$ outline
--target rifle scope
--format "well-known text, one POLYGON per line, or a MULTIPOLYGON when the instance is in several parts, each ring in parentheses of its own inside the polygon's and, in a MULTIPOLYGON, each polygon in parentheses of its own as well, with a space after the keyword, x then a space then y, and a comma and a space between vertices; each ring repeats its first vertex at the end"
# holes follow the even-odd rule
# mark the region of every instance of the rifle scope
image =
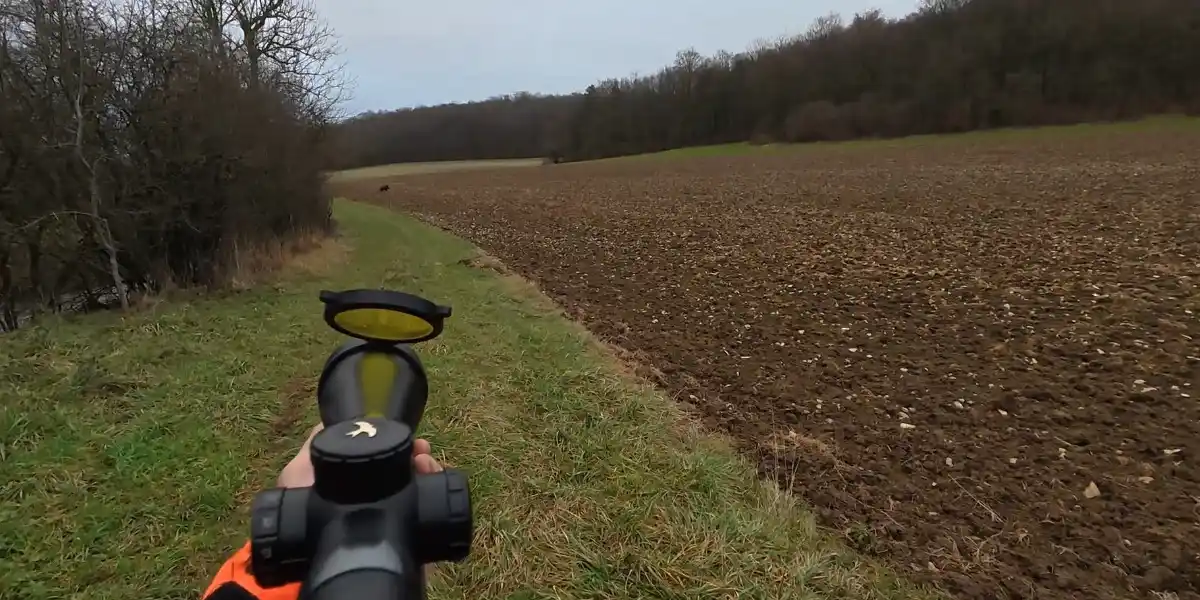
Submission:
POLYGON ((336 349, 325 363, 318 386, 318 406, 325 428, 313 438, 310 451, 316 481, 311 488, 277 488, 259 492, 252 503, 251 570, 260 587, 269 588, 302 581, 300 599, 425 600, 424 564, 443 561, 459 562, 467 557, 474 532, 467 475, 451 468, 435 474, 414 474, 412 459, 414 434, 423 415, 428 393, 426 372, 411 344, 436 338, 451 310, 414 295, 391 291, 362 289, 339 292, 321 292, 325 321, 334 329, 355 339, 336 349))

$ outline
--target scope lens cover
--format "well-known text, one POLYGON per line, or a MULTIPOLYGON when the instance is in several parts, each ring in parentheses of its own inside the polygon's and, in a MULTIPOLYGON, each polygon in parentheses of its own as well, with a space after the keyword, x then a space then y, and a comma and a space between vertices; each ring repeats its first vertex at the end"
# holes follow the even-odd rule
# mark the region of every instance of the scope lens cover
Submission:
POLYGON ((360 289, 339 292, 323 291, 319 297, 325 305, 324 318, 330 327, 344 334, 368 341, 395 343, 413 343, 427 340, 437 336, 442 330, 444 319, 451 315, 451 307, 441 306, 415 295, 386 290, 360 289))

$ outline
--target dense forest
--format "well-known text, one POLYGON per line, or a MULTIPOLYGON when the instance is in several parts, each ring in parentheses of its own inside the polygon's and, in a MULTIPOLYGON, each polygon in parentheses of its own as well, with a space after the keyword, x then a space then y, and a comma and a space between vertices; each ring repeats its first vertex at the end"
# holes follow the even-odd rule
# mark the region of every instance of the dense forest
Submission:
POLYGON ((518 94, 477 102, 362 114, 339 125, 339 146, 335 153, 346 167, 408 162, 488 158, 523 158, 546 156, 552 149, 552 141, 574 113, 578 101, 577 97, 518 94))
POLYGON ((0 0, 0 331, 14 328, 41 313, 101 306, 127 306, 134 295, 168 287, 221 285, 254 258, 324 234, 331 227, 330 204, 322 189, 327 132, 342 94, 340 74, 330 61, 337 53, 332 36, 308 3, 295 0, 0 0))
POLYGON ((691 50, 680 52, 675 62, 654 75, 602 81, 573 96, 517 96, 478 102, 371 114, 349 120, 340 127, 343 167, 404 161, 548 156, 578 160, 729 141, 805 141, 963 131, 984 128, 1124 119, 1161 112, 1200 112, 1200 1, 1179 0, 926 0, 916 12, 901 19, 887 19, 876 10, 845 19, 834 14, 817 20, 804 34, 735 54, 721 52, 709 58, 691 50))

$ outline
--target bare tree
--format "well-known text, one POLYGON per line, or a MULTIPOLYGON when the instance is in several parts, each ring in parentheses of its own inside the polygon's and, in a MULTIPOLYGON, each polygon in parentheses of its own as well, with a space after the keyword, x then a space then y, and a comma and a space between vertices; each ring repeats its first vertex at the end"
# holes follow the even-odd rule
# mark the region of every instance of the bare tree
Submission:
POLYGON ((234 17, 230 0, 187 0, 189 9, 194 19, 205 34, 211 50, 217 53, 223 52, 226 48, 225 30, 233 23, 234 17))
MULTIPOLYGON (((85 24, 84 7, 80 5, 56 4, 50 9, 59 11, 54 17, 60 24, 60 55, 64 57, 58 77, 63 83, 63 91, 70 96, 73 120, 73 150, 75 157, 86 173, 88 201, 85 212, 93 221, 91 228, 98 243, 107 256, 109 276, 122 309, 129 309, 128 292, 120 272, 117 243, 105 211, 106 202, 101 187, 101 165, 108 157, 98 143, 89 148, 89 143, 95 136, 88 136, 88 131, 98 126, 93 102, 85 102, 85 94, 91 93, 94 100, 101 81, 111 81, 115 73, 106 73, 98 69, 120 61, 123 57, 119 49, 106 57, 108 65, 99 64, 103 59, 91 63, 86 47, 90 41, 119 47, 124 40, 110 38, 104 30, 93 34, 93 40, 89 40, 85 24)), ((93 23, 104 23, 97 13, 91 13, 87 20, 93 23)))
POLYGON ((237 25, 240 44, 249 66, 251 85, 259 85, 265 76, 270 77, 294 101, 300 102, 304 111, 315 119, 325 119, 342 99, 346 88, 343 67, 333 62, 340 50, 333 32, 319 16, 308 0, 227 0, 233 23, 237 25))
POLYGON ((944 14, 952 12, 961 8, 972 0, 921 0, 918 11, 926 13, 939 14, 944 14))
MULTIPOLYGON (((0 329, 11 329, 36 311, 105 305, 111 299, 128 308, 131 292, 158 289, 165 285, 221 285, 247 252, 321 234, 330 228, 329 198, 322 192, 323 151, 320 132, 338 94, 321 83, 296 71, 290 80, 283 66, 304 64, 287 56, 282 46, 262 45, 263 68, 251 69, 238 36, 233 2, 221 0, 0 0, 0 329), (250 87, 252 70, 260 79, 250 87)), ((331 60, 330 47, 310 47, 307 57, 331 60)), ((323 24, 289 23, 294 31, 321 31, 323 24)), ((286 18, 315 19, 315 13, 300 11, 286 18)), ((318 38, 292 38, 293 42, 324 43, 318 38)))
POLYGON ((799 39, 809 43, 816 42, 828 39, 840 32, 845 28, 844 22, 840 14, 834 13, 830 13, 816 19, 799 39))

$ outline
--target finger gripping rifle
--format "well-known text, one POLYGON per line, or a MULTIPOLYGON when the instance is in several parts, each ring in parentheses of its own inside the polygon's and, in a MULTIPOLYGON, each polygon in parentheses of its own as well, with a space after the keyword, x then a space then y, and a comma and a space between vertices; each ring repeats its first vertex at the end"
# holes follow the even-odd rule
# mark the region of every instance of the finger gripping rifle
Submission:
POLYGON ((311 488, 272 489, 258 493, 252 504, 251 571, 264 589, 302 581, 300 599, 425 600, 424 564, 443 561, 462 561, 469 552, 473 530, 467 475, 450 469, 434 474, 414 474, 412 460, 415 431, 423 415, 428 391, 425 369, 410 345, 437 337, 452 309, 409 294, 382 290, 322 291, 325 321, 334 329, 355 339, 335 350, 326 361, 318 387, 318 405, 325 428, 313 438, 310 451, 316 481, 311 488))

